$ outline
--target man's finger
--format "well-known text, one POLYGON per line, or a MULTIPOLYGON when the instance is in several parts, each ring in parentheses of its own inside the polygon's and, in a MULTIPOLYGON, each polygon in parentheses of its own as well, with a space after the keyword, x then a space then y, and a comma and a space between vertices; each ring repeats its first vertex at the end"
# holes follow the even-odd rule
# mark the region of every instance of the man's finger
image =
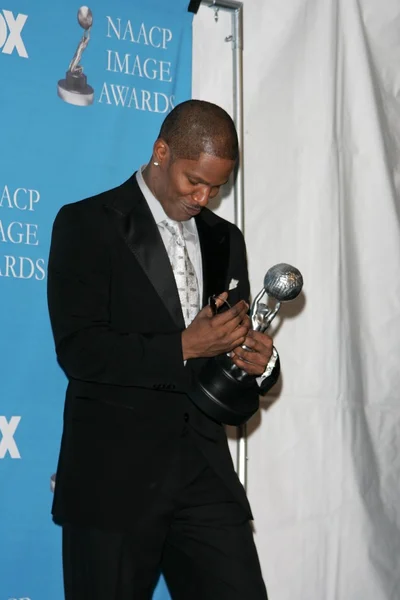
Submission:
POLYGON ((228 351, 234 351, 235 348, 240 347, 244 342, 246 338, 247 332, 245 327, 236 329, 235 330, 232 334, 232 337, 229 344, 229 348, 228 351))
POLYGON ((201 309, 201 310, 196 316, 193 322, 197 319, 206 317, 211 319, 214 315, 213 309, 208 305, 207 305, 201 309))
POLYGON ((221 326, 226 324, 235 319, 240 323, 244 318, 248 310, 249 306, 244 300, 242 300, 228 310, 222 313, 215 316, 214 321, 215 326, 221 326))
POLYGON ((265 333, 253 330, 249 330, 249 337, 250 337, 256 341, 267 347, 272 347, 273 345, 273 340, 270 336, 265 333))
POLYGON ((269 360, 269 356, 261 354, 257 352, 245 350, 243 347, 239 346, 234 349, 234 356, 250 364, 257 365, 265 368, 269 360))
POLYGON ((228 297, 228 292, 224 292, 215 297, 215 304, 217 309, 218 309, 224 304, 228 297))
POLYGON ((256 376, 260 376, 264 373, 265 369, 262 365, 257 365, 244 360, 239 357, 235 355, 232 359, 236 366, 243 370, 248 374, 256 376))

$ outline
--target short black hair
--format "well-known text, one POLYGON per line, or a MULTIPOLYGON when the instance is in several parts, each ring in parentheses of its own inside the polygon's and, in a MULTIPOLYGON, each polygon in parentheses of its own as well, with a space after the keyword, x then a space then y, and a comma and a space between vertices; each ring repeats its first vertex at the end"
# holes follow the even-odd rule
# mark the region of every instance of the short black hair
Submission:
POLYGON ((234 122, 227 112, 219 106, 209 102, 198 100, 190 100, 177 105, 164 120, 159 135, 168 145, 171 151, 173 159, 179 158, 193 160, 197 160, 202 153, 209 154, 221 158, 236 161, 239 153, 238 138, 234 122))

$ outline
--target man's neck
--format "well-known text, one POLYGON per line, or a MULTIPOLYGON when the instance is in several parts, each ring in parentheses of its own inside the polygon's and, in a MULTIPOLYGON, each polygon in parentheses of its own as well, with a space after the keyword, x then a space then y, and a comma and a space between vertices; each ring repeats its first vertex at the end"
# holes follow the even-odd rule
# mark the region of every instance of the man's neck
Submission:
POLYGON ((142 175, 145 182, 147 186, 155 198, 159 201, 157 197, 156 191, 152 183, 153 179, 153 170, 154 168, 150 161, 146 166, 142 172, 142 175))

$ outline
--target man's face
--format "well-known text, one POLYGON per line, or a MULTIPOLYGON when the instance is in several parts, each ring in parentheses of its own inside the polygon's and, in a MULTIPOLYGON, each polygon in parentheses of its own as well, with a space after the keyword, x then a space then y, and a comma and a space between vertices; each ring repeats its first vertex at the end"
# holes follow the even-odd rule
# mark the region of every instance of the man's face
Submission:
POLYGON ((207 154, 201 154, 197 160, 179 159, 167 159, 156 169, 153 180, 156 196, 162 205, 167 216, 176 221, 185 221, 199 214, 203 207, 207 206, 208 202, 218 194, 220 187, 227 182, 235 166, 235 161, 220 158, 207 154))

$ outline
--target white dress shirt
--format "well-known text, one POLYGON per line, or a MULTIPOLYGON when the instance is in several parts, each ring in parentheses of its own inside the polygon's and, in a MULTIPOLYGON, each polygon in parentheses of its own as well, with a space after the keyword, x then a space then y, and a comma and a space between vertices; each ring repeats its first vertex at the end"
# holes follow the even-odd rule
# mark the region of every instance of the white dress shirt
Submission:
MULTIPOLYGON (((182 222, 183 228, 183 234, 188 253, 197 277, 200 302, 200 308, 202 307, 203 289, 203 276, 201 252, 199 238, 196 223, 194 218, 182 222)), ((170 219, 166 214, 161 204, 155 197, 144 180, 142 173, 145 167, 144 165, 137 173, 136 176, 139 187, 147 202, 151 212, 159 230, 166 249, 168 249, 172 236, 168 229, 162 225, 163 220, 170 219)))

